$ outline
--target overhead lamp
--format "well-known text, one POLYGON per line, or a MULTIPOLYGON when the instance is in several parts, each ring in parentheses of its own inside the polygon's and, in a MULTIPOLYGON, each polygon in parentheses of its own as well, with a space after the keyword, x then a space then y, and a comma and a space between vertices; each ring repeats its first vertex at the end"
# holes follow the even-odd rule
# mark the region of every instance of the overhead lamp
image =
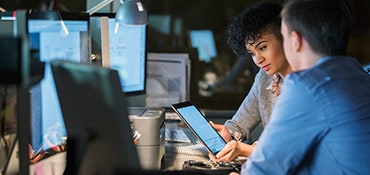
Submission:
POLYGON ((108 5, 109 4, 113 2, 115 0, 102 0, 101 2, 95 5, 86 11, 88 13, 90 14, 88 15, 91 15, 97 12, 108 5))
POLYGON ((148 20, 147 17, 147 12, 144 6, 140 0, 120 0, 120 5, 116 13, 115 20, 116 18, 116 23, 124 25, 146 25, 148 20))

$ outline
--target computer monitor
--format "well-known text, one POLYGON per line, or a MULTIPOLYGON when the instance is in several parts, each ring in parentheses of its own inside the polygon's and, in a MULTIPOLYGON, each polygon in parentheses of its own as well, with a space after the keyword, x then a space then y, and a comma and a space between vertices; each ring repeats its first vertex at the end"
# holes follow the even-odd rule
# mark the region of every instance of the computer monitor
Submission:
POLYGON ((170 35, 172 34, 171 23, 171 15, 167 14, 150 14, 148 20, 148 24, 158 31, 159 32, 166 35, 170 35))
POLYGON ((8 11, 4 12, 0 12, 0 26, 1 30, 0 31, 0 35, 5 36, 16 36, 16 12, 11 11, 8 11))
MULTIPOLYGON (((114 13, 97 13, 92 15, 94 17, 104 16, 108 17, 108 27, 106 28, 102 27, 100 30, 102 36, 91 34, 92 40, 93 41, 97 40, 93 37, 99 37, 104 36, 104 34, 108 33, 109 39, 100 38, 103 40, 108 41, 109 47, 109 56, 102 55, 101 58, 103 63, 107 63, 107 65, 102 65, 116 70, 119 72, 122 87, 122 91, 128 96, 136 95, 141 94, 145 94, 146 80, 146 41, 147 25, 121 25, 117 26, 114 13)), ((92 41, 92 48, 94 48, 94 44, 92 41)), ((91 51, 94 53, 94 50, 91 51)))
POLYGON ((191 64, 190 59, 188 53, 148 53, 147 60, 147 90, 146 105, 149 107, 165 107, 170 108, 172 104, 189 100, 190 94, 190 88, 191 64))
POLYGON ((44 77, 39 84, 32 86, 30 90, 31 108, 31 144, 35 154, 55 148, 59 145, 63 144, 67 135, 59 102, 50 67, 50 61, 55 60, 68 60, 76 62, 89 62, 89 16, 85 13, 77 13, 55 12, 49 12, 33 12, 28 14, 27 19, 27 30, 29 38, 29 46, 31 50, 31 59, 38 59, 43 62, 45 62, 44 77))
POLYGON ((199 60, 209 63, 212 59, 213 58, 217 56, 217 51, 214 36, 212 30, 209 30, 204 29, 200 30, 190 30, 189 33, 189 37, 191 46, 198 49, 198 54, 199 60))
POLYGON ((64 174, 114 174, 120 172, 124 172, 124 174, 130 174, 141 169, 137 151, 134 142, 127 110, 124 106, 126 105, 124 95, 121 90, 121 85, 118 75, 118 71, 89 64, 84 64, 60 60, 51 62, 52 70, 68 134, 68 140, 67 168, 64 174))

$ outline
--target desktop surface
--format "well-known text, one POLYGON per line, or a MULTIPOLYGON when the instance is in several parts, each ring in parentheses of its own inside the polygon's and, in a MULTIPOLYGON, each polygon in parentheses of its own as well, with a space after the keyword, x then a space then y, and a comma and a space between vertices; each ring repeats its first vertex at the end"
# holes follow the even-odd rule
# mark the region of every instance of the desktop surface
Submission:
MULTIPOLYGON (((227 174, 235 170, 231 167, 226 165, 215 165, 211 166, 209 159, 207 150, 201 145, 195 136, 186 125, 183 124, 180 120, 171 118, 170 120, 165 120, 165 126, 163 129, 175 130, 179 130, 183 131, 187 135, 191 142, 165 141, 165 151, 163 159, 160 170, 153 170, 145 169, 140 172, 140 174, 147 175, 155 174, 162 175, 170 175, 175 174, 185 175, 202 174, 207 175, 211 174, 216 175, 227 174), (179 152, 174 152, 175 149, 179 152)), ((32 164, 30 169, 31 174, 33 173, 42 171, 46 174, 62 174, 65 168, 66 164, 65 160, 66 156, 66 151, 52 156, 45 159, 35 164, 32 164)), ((136 171, 133 173, 138 173, 140 171, 136 171)), ((128 171, 124 171, 125 173, 128 171)))

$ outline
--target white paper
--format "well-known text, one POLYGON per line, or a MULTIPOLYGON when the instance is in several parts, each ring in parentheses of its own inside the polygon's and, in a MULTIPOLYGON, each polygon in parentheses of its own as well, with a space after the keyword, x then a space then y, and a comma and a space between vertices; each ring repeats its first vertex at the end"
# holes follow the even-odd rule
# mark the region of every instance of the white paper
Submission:
POLYGON ((146 106, 151 107, 170 107, 172 104, 189 100, 190 82, 190 65, 189 54, 185 53, 148 53, 147 58, 147 75, 146 92, 147 96, 146 101, 146 106))

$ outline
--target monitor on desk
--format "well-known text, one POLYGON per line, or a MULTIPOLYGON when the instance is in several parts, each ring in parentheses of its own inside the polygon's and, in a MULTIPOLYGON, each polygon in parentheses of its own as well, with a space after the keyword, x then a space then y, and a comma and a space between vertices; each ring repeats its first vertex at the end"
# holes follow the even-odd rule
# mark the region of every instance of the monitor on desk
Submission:
POLYGON ((92 54, 96 53, 100 48, 101 52, 101 61, 103 66, 118 70, 122 86, 122 91, 125 93, 128 107, 142 107, 146 106, 145 102, 146 86, 146 59, 147 29, 147 25, 119 25, 117 29, 115 18, 115 13, 95 13, 90 18, 91 23, 94 19, 97 24, 91 28, 92 54), (106 17, 108 18, 106 24, 103 24, 104 20, 100 20, 99 18, 106 17), (105 44, 101 43, 105 42, 105 44), (105 48, 102 47, 109 47, 105 48))
POLYGON ((213 58, 217 56, 217 52, 216 45, 214 37, 212 30, 207 30, 204 29, 200 30, 190 30, 189 33, 189 38, 191 46, 198 49, 198 54, 199 60, 209 63, 213 58))
POLYGON ((113 174, 119 170, 140 170, 140 163, 134 143, 127 111, 123 106, 125 106, 124 94, 121 90, 121 86, 117 71, 112 69, 104 68, 92 65, 63 61, 53 61, 51 65, 62 111, 65 119, 68 135, 67 174, 113 174))
POLYGON ((31 144, 35 154, 52 149, 59 145, 63 144, 67 135, 64 124, 63 118, 54 84, 50 66, 50 61, 60 59, 78 62, 89 62, 89 31, 88 14, 82 13, 77 13, 55 12, 49 12, 32 12, 27 15, 27 30, 29 38, 29 44, 31 51, 31 59, 37 59, 45 64, 44 77, 41 82, 31 87, 30 91, 31 109, 31 144))
POLYGON ((169 109, 172 104, 184 101, 189 100, 190 96, 190 76, 191 70, 189 54, 187 53, 148 53, 147 66, 148 66, 147 75, 147 92, 146 103, 148 107, 164 107, 169 109))
MULTIPOLYGON (((127 96, 145 93, 146 65, 146 35, 147 29, 146 25, 121 25, 117 26, 114 13, 96 13, 91 17, 108 17, 108 24, 107 28, 102 27, 100 30, 101 33, 108 33, 108 39, 102 39, 109 42, 105 43, 109 45, 109 56, 101 55, 102 61, 104 67, 108 67, 117 70, 119 73, 120 81, 121 79, 122 90, 127 96)), ((92 41, 94 41, 97 35, 92 35, 92 41)), ((92 43, 93 46, 96 43, 92 43)))

